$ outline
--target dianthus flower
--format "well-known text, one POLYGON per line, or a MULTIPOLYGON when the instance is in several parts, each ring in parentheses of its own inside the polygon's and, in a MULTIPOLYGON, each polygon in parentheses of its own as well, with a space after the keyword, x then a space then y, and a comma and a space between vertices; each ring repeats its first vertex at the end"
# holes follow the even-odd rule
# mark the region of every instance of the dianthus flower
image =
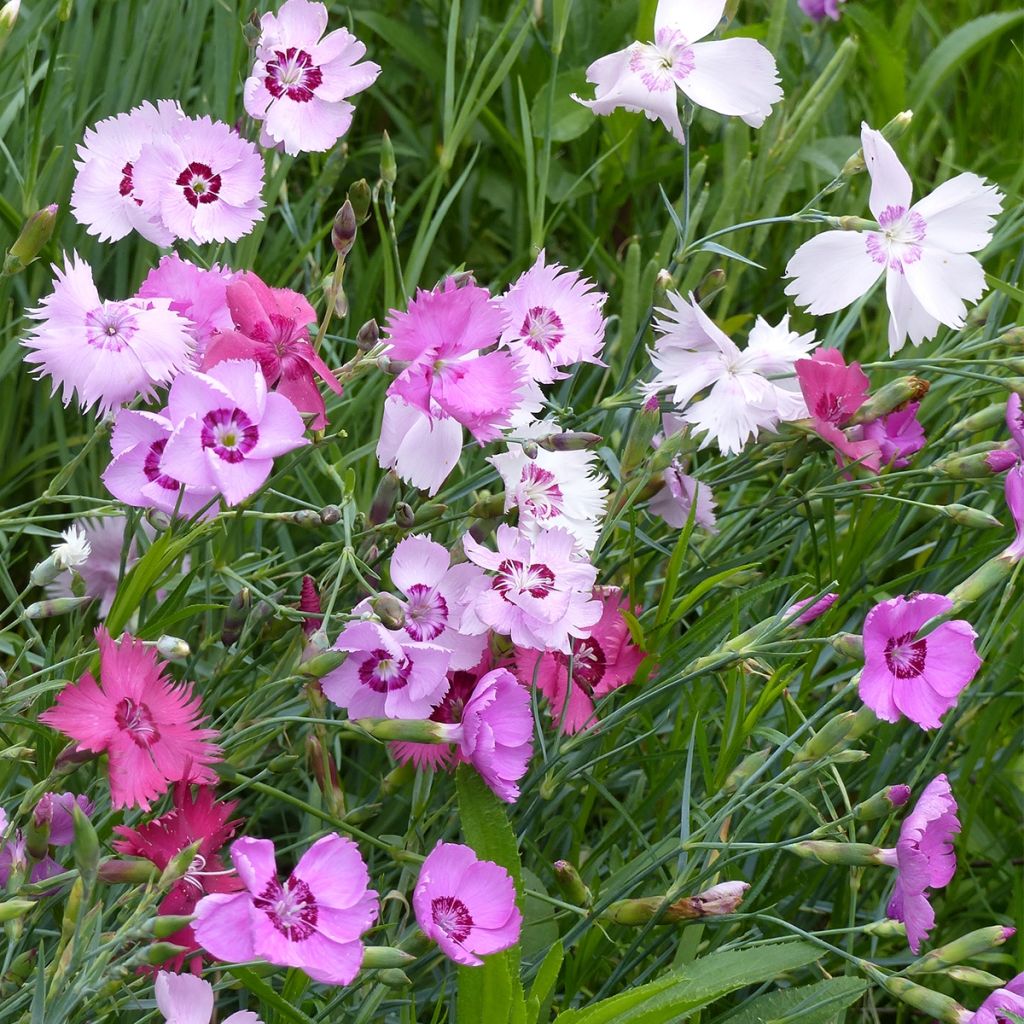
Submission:
MULTIPOLYGON (((212 984, 196 976, 178 974, 162 971, 157 974, 155 982, 155 993, 157 1008, 163 1016, 166 1024, 211 1024, 214 1008, 214 996, 212 984)), ((223 1020, 223 1024, 262 1024, 261 1019, 253 1011, 238 1011, 223 1020)))
POLYGON ((383 416, 376 453, 381 468, 394 469, 401 479, 432 496, 436 494, 458 461, 462 448, 462 426, 457 420, 448 416, 434 402, 429 413, 397 397, 389 395, 385 398, 383 416))
MULTIPOLYGON (((76 804, 88 818, 93 812, 95 807, 87 797, 69 792, 57 793, 48 792, 43 794, 33 811, 33 816, 37 825, 49 824, 46 855, 34 860, 27 881, 35 883, 45 880, 64 871, 65 867, 50 854, 51 848, 69 846, 74 840, 73 817, 73 808, 76 804)), ((16 830, 8 843, 0 843, 0 887, 6 886, 13 869, 25 870, 28 866, 27 839, 21 830, 16 830)), ((0 840, 6 830, 8 823, 6 812, 0 807, 0 840)))
MULTIPOLYGON (((85 595, 96 599, 99 603, 98 609, 100 616, 105 616, 113 603, 121 577, 121 563, 126 537, 127 520, 122 514, 95 518, 77 519, 74 524, 83 534, 89 547, 89 553, 85 561, 77 566, 75 570, 85 584, 85 595)), ((73 595, 67 575, 61 575, 47 585, 47 596, 51 598, 68 597, 73 595)), ((134 536, 129 542, 124 565, 125 573, 138 561, 137 545, 134 536)))
POLYGON ((910 463, 911 457, 924 447, 926 440, 924 428, 917 418, 920 402, 911 402, 901 409, 865 423, 862 428, 864 438, 878 446, 882 465, 890 465, 897 469, 906 467, 910 463))
POLYGON ((838 21, 841 14, 839 4, 845 0, 798 0, 798 5, 805 15, 818 23, 827 17, 834 21, 838 21))
MULTIPOLYGON (((683 460, 676 456, 661 474, 661 487, 647 503, 647 508, 650 513, 660 518, 668 525, 677 529, 684 528, 688 521, 695 501, 694 524, 712 534, 717 533, 716 502, 710 485, 685 472, 683 460)), ((664 435, 657 435, 651 440, 655 450, 661 446, 666 438, 689 428, 679 418, 666 413, 663 417, 664 435)))
POLYGON ((1011 1019, 1007 1013, 1012 1013, 1024 1019, 1024 973, 1021 973, 990 994, 973 1014, 968 1013, 963 1019, 962 1024, 1009 1024, 1011 1019))

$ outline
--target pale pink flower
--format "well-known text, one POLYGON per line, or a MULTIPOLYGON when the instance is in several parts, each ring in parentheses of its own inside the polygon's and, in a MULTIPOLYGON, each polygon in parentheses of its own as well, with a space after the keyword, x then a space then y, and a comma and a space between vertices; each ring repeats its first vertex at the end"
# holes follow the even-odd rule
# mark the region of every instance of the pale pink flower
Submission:
MULTIPOLYGON (((160 970, 155 979, 155 992, 157 1007, 164 1018, 165 1024, 211 1024, 214 1008, 214 994, 212 985, 206 980, 190 974, 178 974, 160 970)), ((255 1012, 248 1011, 238 1011, 224 1019, 223 1024, 263 1024, 255 1012)))
POLYGON ((884 274, 890 317, 888 338, 890 355, 900 351, 908 336, 915 346, 934 336, 940 323, 955 329, 963 327, 967 301, 976 302, 986 289, 983 267, 971 253, 987 246, 1003 196, 997 189, 973 173, 955 175, 912 206, 912 180, 893 149, 880 133, 863 124, 861 133, 864 156, 871 179, 870 208, 879 225, 880 231, 825 231, 802 245, 790 260, 785 275, 793 279, 785 291, 812 314, 821 315, 841 310, 866 293, 884 274))
POLYGON ((402 480, 432 496, 436 494, 458 461, 462 450, 462 425, 447 415, 434 403, 429 414, 397 397, 389 396, 385 398, 383 416, 376 453, 381 468, 394 469, 402 480))
MULTIPOLYGON (((126 538, 127 519, 122 515, 75 519, 75 524, 83 533, 90 547, 88 558, 75 570, 85 584, 85 594, 99 601, 98 611, 101 617, 106 615, 114 600, 121 577, 121 561, 123 551, 125 555, 124 570, 126 574, 138 560, 139 555, 134 537, 126 538), (125 553, 125 539, 130 540, 125 553)), ((47 585, 46 591, 49 598, 70 597, 72 593, 69 575, 63 574, 47 585)))
POLYGON ((866 616, 863 632, 865 662, 859 683, 860 697, 882 721, 897 722, 904 715, 923 729, 939 728, 941 716, 956 705, 959 694, 970 684, 983 662, 975 650, 976 633, 969 623, 961 619, 944 622, 922 638, 917 638, 918 631, 931 619, 948 611, 953 602, 943 595, 922 593, 906 598, 900 596, 877 604, 866 616))
POLYGON ((230 507, 244 500, 265 482, 273 467, 275 458, 310 442, 303 436, 305 427, 296 407, 283 395, 267 392, 267 384, 258 364, 251 360, 231 360, 213 366, 207 373, 187 372, 178 375, 168 394, 167 416, 175 428, 160 457, 160 471, 192 488, 215 488, 230 507))
POLYGON ((486 578, 484 588, 471 588, 466 595, 467 604, 462 626, 463 632, 484 633, 489 629, 510 637, 516 646, 538 650, 570 652, 570 637, 587 638, 601 615, 601 604, 591 596, 598 571, 589 561, 576 555, 574 535, 563 529, 541 530, 533 540, 512 526, 500 525, 496 533, 497 552, 491 551, 475 541, 468 533, 463 536, 463 545, 469 559, 494 575, 486 578))
POLYGON ((64 257, 64 269, 54 266, 55 290, 43 299, 39 307, 27 311, 27 315, 40 323, 20 343, 30 350, 24 359, 34 366, 36 377, 51 377, 51 395, 61 388, 63 405, 68 406, 75 391, 82 410, 97 406, 101 414, 141 396, 152 399, 157 385, 168 383, 179 371, 191 365, 194 344, 185 319, 170 309, 168 299, 100 300, 90 265, 73 254, 64 257))
POLYGON ((59 692, 56 705, 40 715, 40 721, 77 740, 77 750, 108 754, 112 807, 139 807, 148 811, 152 801, 167 790, 169 783, 185 780, 211 785, 218 778, 210 766, 220 760, 220 748, 211 742, 217 733, 201 726, 199 696, 194 696, 191 682, 176 686, 166 677, 153 649, 127 634, 117 644, 102 627, 96 633, 100 651, 100 682, 88 672, 59 692))
POLYGON ((508 949, 518 943, 523 917, 517 906, 515 884, 507 870, 494 862, 480 859, 469 846, 439 842, 422 863, 412 900, 417 922, 426 936, 437 942, 442 951, 455 962, 467 966, 483 966, 480 956, 508 949))
POLYGON ((244 86, 244 104, 247 113, 262 125, 264 145, 282 144, 287 154, 328 151, 349 129, 355 108, 347 98, 371 86, 381 72, 380 65, 362 60, 367 48, 344 27, 324 35, 328 20, 327 6, 307 0, 286 0, 276 13, 263 14, 254 67, 244 86))
POLYGON ((924 447, 926 440, 924 429, 916 417, 920 403, 912 402, 901 409, 865 423, 862 428, 864 438, 878 446, 882 465, 890 465, 898 469, 910 465, 911 457, 924 447))
POLYGON ((755 39, 742 37, 698 43, 716 29, 721 20, 726 0, 660 0, 655 12, 654 43, 635 42, 627 48, 599 59, 587 68, 587 80, 596 86, 594 101, 572 97, 598 114, 609 114, 619 107, 646 115, 649 120, 660 120, 679 142, 684 142, 677 89, 695 105, 723 114, 738 116, 751 127, 760 127, 783 96, 774 56, 755 39))
POLYGON ((264 164, 256 148, 225 124, 205 117, 187 118, 175 124, 143 149, 134 165, 134 191, 145 207, 159 216, 164 225, 175 237, 198 243, 236 241, 249 232, 261 217, 264 164))
POLYGON ((247 889, 235 894, 211 894, 199 901, 193 926, 198 943, 212 955, 226 962, 241 962, 258 958, 274 964, 299 968, 315 980, 326 984, 347 985, 354 979, 362 963, 364 948, 360 938, 378 916, 378 893, 368 888, 368 871, 355 843, 332 832, 318 840, 305 852, 283 885, 277 875, 274 845, 270 840, 242 838, 231 845, 231 860, 247 889))
POLYGON ((968 1014, 961 1024, 1009 1024, 1008 1012, 1024 1019, 1024 973, 1021 973, 1001 987, 990 994, 973 1014, 968 1014))
POLYGON ((77 150, 77 173, 71 196, 71 208, 77 220, 93 235, 104 241, 117 241, 134 229, 150 241, 162 246, 170 245, 175 237, 161 221, 157 206, 144 203, 135 190, 134 166, 145 147, 186 118, 177 101, 161 100, 156 105, 146 102, 128 112, 102 120, 85 132, 84 140, 77 150))

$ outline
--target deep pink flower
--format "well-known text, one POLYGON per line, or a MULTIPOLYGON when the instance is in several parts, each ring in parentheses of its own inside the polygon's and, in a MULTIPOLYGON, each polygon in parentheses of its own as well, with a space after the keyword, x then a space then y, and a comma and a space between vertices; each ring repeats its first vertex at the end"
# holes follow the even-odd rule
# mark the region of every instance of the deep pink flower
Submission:
POLYGON ((597 723, 593 703, 615 689, 632 682, 646 653, 633 643, 623 612, 629 605, 619 587, 597 588, 594 595, 602 604, 602 614, 588 638, 575 640, 572 646, 572 678, 569 678, 570 656, 560 652, 541 652, 520 649, 516 651, 516 673, 523 686, 530 687, 535 683, 548 699, 549 712, 564 733, 571 734, 597 723))
POLYGON ((77 740, 77 750, 108 754, 112 804, 115 809, 132 806, 148 810, 153 799, 165 792, 169 783, 185 780, 205 784, 215 783, 217 776, 209 766, 220 760, 220 748, 211 742, 217 732, 201 727, 200 700, 188 682, 175 686, 167 677, 153 650, 126 633, 117 644, 101 626, 96 633, 100 651, 100 682, 87 672, 75 683, 68 683, 58 695, 56 706, 40 714, 40 721, 77 740))
MULTIPOLYGON (((160 971, 155 979, 155 994, 157 1007, 165 1020, 165 1024, 211 1024, 215 1002, 212 984, 203 979, 192 975, 184 975, 160 971)), ((263 1024, 257 1014, 251 1011, 238 1011, 223 1020, 223 1024, 263 1024)))
POLYGON ((258 361, 269 385, 288 398, 299 411, 316 414, 312 424, 313 429, 323 429, 326 424, 324 400, 316 384, 316 374, 337 394, 342 394, 342 386, 309 342, 309 325, 316 322, 316 313, 303 295, 287 289, 272 289, 252 272, 242 272, 226 287, 227 299, 234 328, 223 331, 213 339, 204 356, 202 367, 204 371, 227 359, 254 359, 258 361))
POLYGON ((1024 407, 1024 403, 1020 394, 1015 391, 1011 391, 1007 399, 1006 418, 1007 427, 1020 455, 1024 459, 1024 407))
POLYGON ((321 607, 321 602, 315 579, 309 575, 304 575, 302 579, 300 598, 297 606, 299 611, 307 614, 302 625, 303 631, 309 636, 318 630, 322 624, 321 607))
POLYGON ((895 849, 882 850, 882 862, 897 869, 897 880, 887 911, 888 917, 905 922, 910 950, 917 954, 923 941, 934 925, 935 919, 926 890, 946 887, 956 871, 956 858, 952 843, 954 835, 960 832, 960 823, 956 817, 957 805, 945 773, 931 781, 922 793, 914 809, 903 821, 895 849))
POLYGON ((916 417, 920 403, 912 402, 900 410, 865 423, 862 429, 865 439, 873 442, 879 447, 882 465, 890 465, 898 469, 909 465, 912 456, 924 447, 926 439, 923 427, 916 417))
POLYGON ((427 937, 437 942, 443 952, 457 963, 468 966, 483 966, 483 961, 478 957, 510 948, 518 942, 522 923, 522 916, 516 904, 515 884, 507 870, 494 862, 480 859, 470 847, 460 844, 438 843, 422 864, 413 896, 413 907, 420 927, 427 937))
POLYGON ((814 21, 819 22, 826 17, 837 22, 840 18, 840 11, 839 4, 845 0, 798 0, 798 5, 803 12, 814 21))
POLYGON ((975 650, 976 633, 968 622, 959 619, 943 623, 919 640, 916 634, 926 622, 950 609, 953 603, 945 596, 936 594, 918 594, 908 599, 901 596, 878 603, 866 616, 863 633, 865 663, 858 686, 861 699, 883 721, 898 722, 903 714, 924 729, 938 728, 943 714, 956 705, 958 696, 972 681, 983 662, 975 650))
POLYGON ((199 944, 212 955, 225 962, 240 962, 259 958, 278 965, 300 968, 316 981, 343 986, 352 982, 362 963, 364 946, 359 937, 371 926, 378 916, 378 893, 368 888, 368 871, 355 843, 332 832, 317 841, 304 853, 293 872, 282 885, 278 878, 272 841, 242 837, 231 846, 231 859, 246 889, 236 894, 211 894, 199 901, 193 926, 199 944))
POLYGON ((383 416, 377 448, 378 461, 383 469, 393 468, 402 480, 432 496, 436 494, 458 461, 462 448, 462 427, 458 421, 446 415, 435 402, 428 413, 396 396, 385 397, 383 416))
POLYGON ((799 615, 792 621, 792 625, 807 625, 826 613, 839 598, 839 593, 827 593, 817 600, 813 597, 800 600, 796 602, 784 613, 787 619, 796 611, 801 610, 799 615))
POLYGON ((328 151, 349 129, 355 108, 346 98, 367 89, 381 73, 380 65, 362 60, 367 48, 344 27, 323 36, 329 19, 326 5, 305 0, 286 0, 276 13, 263 14, 254 67, 244 86, 245 111, 263 126, 263 145, 283 144, 287 154, 328 151))
POLYGON ((1021 973, 988 996, 975 1013, 965 1018, 962 1024, 1010 1024, 1008 1013, 1012 1012, 1019 1017, 1024 1018, 1024 973, 1021 973))
POLYGON ((1024 558, 1024 462, 1017 465, 1008 471, 1005 482, 1005 497, 1007 505, 1013 519, 1015 530, 1015 540, 1002 554, 1014 564, 1024 558))

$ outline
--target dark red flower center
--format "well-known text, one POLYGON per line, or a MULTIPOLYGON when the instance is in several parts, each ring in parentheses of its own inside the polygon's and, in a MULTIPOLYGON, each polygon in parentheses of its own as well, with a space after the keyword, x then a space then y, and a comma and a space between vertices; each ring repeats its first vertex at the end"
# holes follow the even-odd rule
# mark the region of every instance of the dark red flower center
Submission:
POLYGON ((538 466, 533 462, 529 462, 523 469, 520 482, 521 500, 523 505, 534 518, 547 519, 555 516, 562 512, 564 497, 555 477, 552 473, 538 466))
POLYGON ((514 597, 527 593, 536 598, 542 599, 552 592, 554 588, 555 576, 548 566, 540 563, 528 564, 512 559, 505 559, 499 566, 492 585, 504 599, 510 600, 510 593, 514 597))
MULTIPOLYGON (((588 697, 592 697, 595 689, 604 676, 607 666, 607 660, 604 652, 597 640, 592 637, 580 640, 575 643, 572 661, 572 682, 584 692, 588 697)), ((555 660, 568 668, 569 657, 561 652, 555 652, 555 660)))
POLYGON ((444 896, 434 898, 431 903, 431 911, 433 920, 437 927, 455 942, 461 943, 467 938, 474 923, 468 909, 462 901, 453 896, 444 896))
POLYGON ((259 429, 243 411, 237 408, 232 409, 222 408, 211 411, 202 418, 201 442, 203 449, 212 449, 219 458, 230 463, 239 463, 254 448, 259 438, 259 429))
POLYGON ((283 887, 276 878, 271 880, 263 892, 253 900, 253 906, 264 912, 276 929, 290 941, 297 942, 305 940, 314 932, 318 917, 318 908, 316 900, 309 887, 304 881, 292 875, 283 887))
POLYGON ((525 344, 536 351, 546 354, 552 351, 564 338, 564 323, 553 309, 542 306, 536 306, 529 309, 520 329, 520 336, 525 344))
POLYGON ((314 91, 322 82, 322 73, 319 66, 313 64, 310 53, 290 46, 286 51, 276 50, 274 59, 267 62, 265 84, 267 89, 275 99, 284 96, 301 103, 308 102, 314 98, 314 91))
POLYGON ((133 179, 133 164, 129 160, 122 169, 122 177, 119 186, 119 194, 123 197, 132 196, 136 204, 142 206, 142 201, 133 195, 133 190, 134 186, 133 179))
POLYGON ((403 689, 407 685, 412 666, 408 658, 402 656, 397 658, 385 649, 376 649, 366 655, 358 670, 360 682, 377 693, 387 693, 403 689))
POLYGON ((895 676, 900 679, 917 677, 923 672, 926 660, 927 646, 927 639, 914 640, 915 633, 909 632, 897 637, 890 637, 886 644, 884 654, 888 669, 895 676))
POLYGON ((115 713, 115 720, 118 728, 126 732, 137 746, 144 749, 149 747, 160 739, 160 735, 150 711, 146 705, 126 697, 117 703, 115 713))
POLYGON ((185 199, 191 206, 198 208, 199 204, 208 204, 216 201, 219 197, 222 181, 220 174, 215 174, 209 166, 197 161, 192 161, 181 171, 176 180, 176 184, 182 187, 185 199))
POLYGON ((177 491, 181 485, 179 481, 161 471, 161 458, 167 442, 166 437, 152 443, 145 457, 143 465, 143 472, 147 480, 155 483, 166 490, 177 491))
POLYGON ((446 628, 449 613, 447 604, 443 596, 432 588, 422 584, 414 584, 408 589, 405 611, 405 630, 414 641, 429 642, 442 634, 446 628))
POLYGON ((819 397, 815 405, 814 415, 819 419, 838 425, 843 418, 843 406, 839 396, 826 392, 819 397))

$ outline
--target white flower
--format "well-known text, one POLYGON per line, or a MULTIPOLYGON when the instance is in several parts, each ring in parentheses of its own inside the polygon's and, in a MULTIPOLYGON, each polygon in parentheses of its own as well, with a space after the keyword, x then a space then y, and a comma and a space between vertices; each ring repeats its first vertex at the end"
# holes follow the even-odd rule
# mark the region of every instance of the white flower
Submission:
POLYGON ((53 557, 56 564, 61 570, 74 569, 80 567, 89 559, 91 552, 91 546, 84 531, 76 524, 74 524, 62 532, 63 542, 53 546, 53 557))

